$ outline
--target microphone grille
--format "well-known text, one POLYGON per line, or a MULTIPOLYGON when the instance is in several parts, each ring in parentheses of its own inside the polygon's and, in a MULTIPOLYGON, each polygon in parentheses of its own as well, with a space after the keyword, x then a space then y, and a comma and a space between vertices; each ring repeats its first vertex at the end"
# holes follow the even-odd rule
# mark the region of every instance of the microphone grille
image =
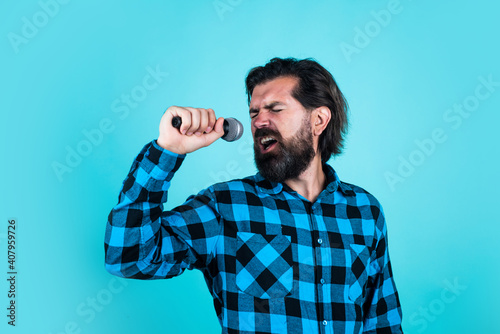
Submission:
POLYGON ((225 123, 226 121, 228 126, 228 130, 227 133, 221 138, 229 142, 231 142, 240 139, 243 134, 243 126, 241 122, 233 118, 225 118, 225 123))

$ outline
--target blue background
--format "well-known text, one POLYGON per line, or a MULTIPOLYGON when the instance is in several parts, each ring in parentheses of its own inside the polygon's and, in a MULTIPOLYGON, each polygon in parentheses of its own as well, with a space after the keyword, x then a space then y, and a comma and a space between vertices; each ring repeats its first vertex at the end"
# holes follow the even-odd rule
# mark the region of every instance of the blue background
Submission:
POLYGON ((20 2, 3 1, 0 5, 1 187, 0 279, 1 333, 214 333, 221 332, 210 297, 200 272, 188 272, 172 280, 146 281, 115 279, 103 269, 104 225, 133 159, 145 143, 157 138, 160 117, 169 105, 213 108, 218 115, 242 119, 247 131, 239 143, 220 142, 189 155, 173 182, 167 208, 183 203, 187 196, 214 182, 255 173, 244 84, 248 70, 276 56, 313 57, 332 72, 350 105, 350 128, 344 154, 330 161, 343 181, 360 185, 380 199, 386 215, 394 273, 402 302, 405 333, 498 333, 497 323, 500 269, 498 195, 500 85, 499 5, 487 0, 443 2, 426 0, 306 1, 223 0, 219 1, 77 1, 27 0, 20 2), (16 328, 7 325, 6 236, 8 218, 17 218, 18 307, 16 328), (463 117, 449 109, 465 102, 471 111, 463 117), (149 91, 142 83, 150 71, 161 72, 156 81, 149 79, 149 91), (133 94, 136 103, 128 106, 121 97, 133 94), (400 176, 395 184, 388 181, 388 172, 400 176), (487 87, 480 82, 489 78, 497 84, 487 87), (71 160, 71 149, 85 153, 71 160), (94 133, 92 144, 84 133, 94 133))

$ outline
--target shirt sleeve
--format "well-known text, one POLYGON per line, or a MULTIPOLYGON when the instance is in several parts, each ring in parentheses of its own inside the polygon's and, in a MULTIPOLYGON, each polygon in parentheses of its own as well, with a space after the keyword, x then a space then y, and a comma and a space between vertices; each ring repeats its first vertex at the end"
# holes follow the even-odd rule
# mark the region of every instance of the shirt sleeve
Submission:
POLYGON ((214 257, 214 249, 221 229, 220 220, 216 205, 213 189, 209 188, 194 196, 189 197, 184 204, 170 211, 163 211, 163 205, 167 200, 167 193, 172 178, 186 156, 178 155, 163 149, 154 140, 145 146, 135 160, 123 184, 117 204, 109 213, 105 235, 105 267, 110 273, 122 277, 141 279, 156 279, 173 277, 181 274, 185 269, 202 268, 206 267, 214 257))
POLYGON ((369 269, 369 276, 367 290, 367 296, 364 306, 364 329, 363 333, 369 334, 382 333, 393 334, 398 333, 403 333, 401 325, 402 319, 402 312, 398 294, 393 276, 387 242, 387 232, 383 210, 380 206, 380 210, 376 225, 376 232, 378 239, 375 251, 375 260, 371 262, 369 269))

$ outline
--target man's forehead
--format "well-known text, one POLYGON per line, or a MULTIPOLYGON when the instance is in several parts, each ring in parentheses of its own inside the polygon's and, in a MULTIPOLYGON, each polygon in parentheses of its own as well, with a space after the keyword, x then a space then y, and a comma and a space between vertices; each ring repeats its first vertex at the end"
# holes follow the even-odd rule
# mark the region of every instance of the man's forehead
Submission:
POLYGON ((285 103, 294 98, 291 95, 292 90, 293 90, 298 82, 298 79, 294 77, 280 77, 258 85, 256 85, 252 93, 250 107, 252 109, 258 109, 260 106, 279 101, 285 103))

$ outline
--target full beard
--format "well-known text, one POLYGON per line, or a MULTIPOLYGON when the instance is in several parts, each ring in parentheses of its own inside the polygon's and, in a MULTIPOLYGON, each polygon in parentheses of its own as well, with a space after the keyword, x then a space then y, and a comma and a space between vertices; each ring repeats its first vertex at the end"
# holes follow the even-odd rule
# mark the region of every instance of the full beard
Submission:
POLYGON ((310 125, 310 120, 306 117, 303 121, 301 127, 295 136, 285 141, 282 139, 280 134, 273 130, 264 128, 256 130, 254 136, 256 139, 254 143, 254 156, 256 165, 261 175, 272 182, 283 182, 287 180, 296 178, 307 169, 315 155, 315 151, 313 145, 313 138, 310 125), (268 135, 271 135, 278 139, 276 147, 273 151, 266 153, 261 152, 258 142, 258 138, 268 135))

